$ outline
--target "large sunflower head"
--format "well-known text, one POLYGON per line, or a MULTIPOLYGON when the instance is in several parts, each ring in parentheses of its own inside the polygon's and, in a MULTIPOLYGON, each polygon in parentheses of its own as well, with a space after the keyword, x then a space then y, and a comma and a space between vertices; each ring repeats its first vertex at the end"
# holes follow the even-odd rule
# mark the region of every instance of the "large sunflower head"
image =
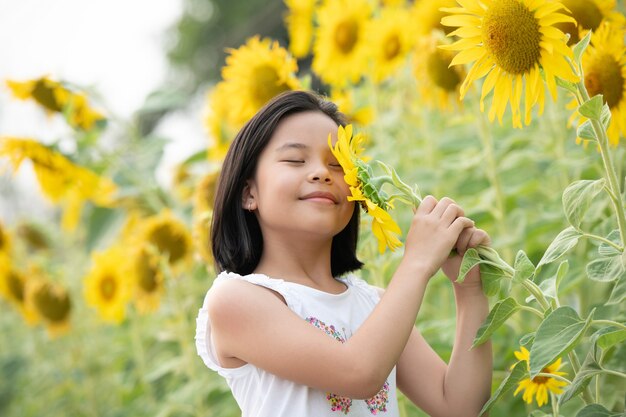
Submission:
POLYGON ((157 310, 160 304, 161 297, 164 291, 164 276, 159 263, 159 259, 157 254, 145 245, 137 247, 131 256, 131 273, 134 283, 134 294, 133 301, 139 312, 143 314, 157 310))
POLYGON ((278 42, 260 38, 256 36, 249 39, 246 44, 236 49, 228 49, 230 54, 226 59, 226 65, 222 70, 222 76, 224 83, 224 95, 229 106, 228 119, 232 126, 240 127, 258 111, 264 104, 277 95, 285 91, 300 89, 300 84, 295 75, 298 69, 296 60, 288 54, 287 50, 279 46, 278 42))
POLYGON ((564 8, 563 4, 542 0, 457 0, 462 7, 444 9, 452 14, 441 19, 444 25, 459 28, 448 35, 462 38, 451 45, 441 46, 441 48, 460 52, 453 60, 451 65, 459 65, 474 62, 461 87, 461 97, 465 95, 469 85, 476 80, 486 76, 482 89, 480 109, 484 109, 484 98, 493 91, 493 98, 488 118, 493 121, 496 115, 501 123, 508 102, 511 108, 514 127, 522 127, 520 105, 523 94, 525 103, 524 124, 530 124, 532 107, 539 104, 539 112, 543 110, 545 90, 540 69, 543 73, 550 93, 556 99, 557 89, 556 76, 571 82, 579 81, 566 59, 573 57, 571 49, 567 47, 565 34, 555 27, 555 23, 575 21, 561 12, 564 8))
POLYGON ((610 21, 618 25, 624 25, 624 18, 623 14, 616 10, 616 0, 559 0, 566 8, 564 13, 574 18, 576 22, 563 22, 556 25, 561 30, 570 35, 568 45, 573 45, 579 42, 581 38, 586 32, 590 30, 595 32, 603 21, 610 21))
MULTIPOLYGON (((526 378, 519 383, 514 395, 516 395, 523 390, 523 400, 530 405, 535 397, 538 405, 538 407, 548 403, 548 393, 551 392, 555 394, 559 394, 563 392, 562 387, 568 384, 561 380, 556 379, 549 376, 536 376, 534 379, 526 378)), ((567 374, 558 370, 561 366, 561 357, 557 361, 543 369, 540 373, 547 374, 551 374, 557 376, 562 376, 567 374)), ((520 350, 514 352, 517 359, 529 363, 530 359, 530 353, 523 345, 520 350)))
POLYGON ((620 136, 626 137, 626 46, 624 40, 625 32, 623 28, 618 27, 606 21, 592 36, 590 44, 583 55, 582 60, 585 86, 591 97, 602 93, 605 102, 611 110, 611 119, 607 131, 611 145, 618 145, 620 136))
POLYGON ((54 337, 64 333, 68 331, 70 327, 70 315, 72 307, 71 299, 67 290, 60 285, 52 282, 41 277, 40 273, 36 273, 39 277, 31 279, 26 287, 26 303, 36 312, 38 317, 43 320, 47 328, 49 334, 54 337))
POLYGON ((323 4, 318 10, 318 26, 316 30, 313 49, 314 53, 312 68, 322 81, 336 87, 343 87, 350 83, 356 83, 365 72, 370 49, 366 42, 365 29, 371 14, 371 8, 369 0, 325 0, 323 4))
POLYGON ((208 145, 207 154, 208 160, 212 162, 221 163, 224 159, 231 142, 241 125, 233 126, 234 120, 239 118, 233 114, 230 105, 230 92, 226 82, 219 82, 207 95, 207 104, 205 109, 204 124, 212 143, 208 145))
POLYGON ((145 219, 140 226, 141 230, 138 237, 141 242, 148 244, 156 248, 159 253, 167 256, 170 263, 174 264, 187 258, 191 253, 192 244, 190 234, 185 224, 176 218, 170 210, 164 210, 159 214, 145 219))
POLYGON ((366 38, 372 55, 373 71, 372 75, 375 82, 380 82, 392 75, 404 63, 407 56, 413 45, 414 37, 412 31, 407 29, 411 27, 411 13, 406 9, 397 7, 393 8, 389 7, 383 9, 379 16, 370 22, 366 28, 366 38))
POLYGON ((351 194, 347 200, 358 202, 361 206, 372 218, 372 231, 378 242, 379 251, 383 253, 388 246, 392 251, 401 246, 398 236, 401 232, 399 227, 386 210, 392 207, 388 197, 375 184, 371 168, 361 157, 362 150, 361 145, 363 137, 360 133, 352 137, 352 124, 345 127, 339 125, 337 141, 333 147, 330 134, 328 138, 329 147, 344 171, 344 179, 349 186, 351 194))
POLYGON ((283 0, 288 9, 284 19, 289 37, 289 49, 295 58, 303 58, 309 54, 313 37, 313 23, 314 11, 317 0, 283 0))
POLYGON ((454 56, 452 52, 438 48, 438 46, 444 44, 435 34, 430 36, 424 36, 419 39, 415 49, 414 72, 418 87, 424 102, 426 105, 435 107, 441 110, 448 110, 460 105, 460 86, 466 74, 462 66, 449 66, 454 56))
POLYGON ((131 294, 131 288, 126 258, 126 250, 118 246, 114 246, 101 253, 93 254, 93 266, 91 270, 84 279, 84 286, 85 296, 88 304, 96 309, 103 320, 110 322, 117 323, 121 322, 125 315, 126 305, 130 298, 131 294))

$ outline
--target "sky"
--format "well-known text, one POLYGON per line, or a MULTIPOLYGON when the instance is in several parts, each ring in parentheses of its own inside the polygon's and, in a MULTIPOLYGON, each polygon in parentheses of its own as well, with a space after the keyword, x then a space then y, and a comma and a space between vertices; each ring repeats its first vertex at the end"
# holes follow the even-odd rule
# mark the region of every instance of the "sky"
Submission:
MULTIPOLYGON (((47 75, 93 89, 102 97, 107 107, 119 117, 127 119, 139 108, 148 94, 162 83, 167 73, 167 62, 165 54, 166 31, 182 14, 182 0, 0 0, 0 136, 34 137, 44 142, 58 138, 66 129, 61 118, 48 118, 35 103, 13 100, 5 84, 6 79, 25 80, 47 75)), ((185 113, 171 114, 158 129, 158 133, 172 139, 156 176, 164 183, 173 165, 206 142, 197 110, 185 113)), ((32 175, 20 172, 16 180, 28 198, 36 198, 36 191, 32 189, 32 175)), ((0 215, 9 216, 3 210, 0 198, 0 215)))

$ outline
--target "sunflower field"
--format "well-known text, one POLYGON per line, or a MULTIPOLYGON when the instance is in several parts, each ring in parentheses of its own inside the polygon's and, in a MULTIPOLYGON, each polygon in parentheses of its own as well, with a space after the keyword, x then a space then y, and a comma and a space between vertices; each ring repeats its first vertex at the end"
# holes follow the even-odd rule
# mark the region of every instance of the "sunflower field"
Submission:
MULTIPOLYGON (((362 181, 381 198, 369 201, 362 223, 358 253, 365 266, 360 275, 369 282, 385 288, 402 256, 402 232, 408 230, 413 211, 401 203, 419 204, 420 196, 451 197, 493 238, 492 248, 466 252, 461 272, 480 264, 483 288, 490 301, 490 314, 476 336, 475 346, 491 339, 494 355, 492 396, 482 410, 492 416, 624 416, 626 389, 626 23, 624 2, 617 0, 284 0, 278 8, 284 39, 249 32, 242 43, 227 45, 218 80, 200 85, 207 147, 183 161, 171 175, 170 187, 159 182, 154 174, 168 141, 150 133, 151 118, 120 120, 106 113, 106 100, 88 89, 47 74, 35 79, 2 79, 2 88, 14 98, 14 107, 33 100, 46 113, 65 122, 71 133, 50 144, 34 138, 0 135, 0 185, 6 206, 20 193, 12 173, 31 171, 48 206, 47 216, 0 222, 0 416, 236 416, 241 414, 223 379, 205 367, 194 348, 195 317, 215 274, 208 237, 216 182, 225 153, 236 132, 267 101, 283 91, 305 89, 323 93, 347 115, 352 126, 343 133, 357 137, 370 162, 358 161, 362 181)), ((454 338, 455 312, 451 283, 440 272, 430 282, 416 325, 442 358, 449 359, 454 338)), ((402 417, 427 415, 400 395, 402 417)), ((147 104, 137 114, 151 114, 147 104)))

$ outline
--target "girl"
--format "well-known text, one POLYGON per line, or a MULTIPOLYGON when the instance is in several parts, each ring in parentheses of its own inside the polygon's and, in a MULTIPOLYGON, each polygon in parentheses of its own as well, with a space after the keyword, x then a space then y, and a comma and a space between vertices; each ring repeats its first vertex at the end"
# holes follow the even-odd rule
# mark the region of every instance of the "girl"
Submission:
POLYGON ((457 309, 457 326, 454 347, 449 365, 439 358, 414 326, 427 283, 440 267, 453 282, 458 275, 461 256, 448 257, 453 247, 462 255, 467 248, 489 243, 489 236, 464 215, 463 210, 449 198, 426 197, 415 213, 405 243, 405 254, 386 291, 373 287, 349 273, 363 266, 355 255, 360 208, 346 198, 350 193, 342 169, 328 147, 328 134, 336 140, 338 126, 346 123, 335 105, 312 94, 300 91, 281 94, 258 112, 238 133, 225 159, 216 194, 211 235, 216 269, 221 272, 208 292, 197 319, 196 347, 205 364, 225 378, 244 416, 320 417, 329 416, 399 416, 396 395, 396 386, 418 406, 433 416, 476 416, 490 394, 492 360, 489 342, 470 350, 475 333, 488 314, 488 301, 482 293, 478 268, 474 269, 462 284, 453 283, 457 309))

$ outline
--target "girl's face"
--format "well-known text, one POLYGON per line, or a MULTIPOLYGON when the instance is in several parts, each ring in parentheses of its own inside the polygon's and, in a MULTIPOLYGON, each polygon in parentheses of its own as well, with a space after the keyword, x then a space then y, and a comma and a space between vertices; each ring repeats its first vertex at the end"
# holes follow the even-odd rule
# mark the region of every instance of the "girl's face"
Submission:
POLYGON ((254 178, 250 179, 244 192, 243 209, 255 211, 265 239, 278 234, 305 233, 309 236, 315 235, 325 238, 332 238, 346 227, 354 211, 354 203, 347 200, 350 190, 343 178, 344 172, 328 146, 328 135, 331 134, 332 142, 336 141, 338 126, 330 117, 319 111, 308 111, 288 116, 281 121, 259 158, 254 178))

